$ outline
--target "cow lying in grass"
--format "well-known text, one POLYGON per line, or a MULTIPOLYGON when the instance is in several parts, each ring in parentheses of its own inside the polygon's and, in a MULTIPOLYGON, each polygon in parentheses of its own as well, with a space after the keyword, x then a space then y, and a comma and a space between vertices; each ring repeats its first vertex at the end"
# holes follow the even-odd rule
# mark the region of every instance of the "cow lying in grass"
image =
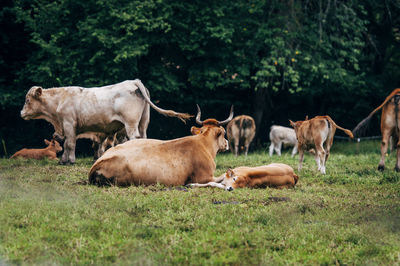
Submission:
POLYGON ((131 140, 107 150, 94 164, 90 170, 89 175, 89 183, 100 185, 117 185, 121 186, 136 185, 150 185, 158 183, 170 186, 175 186, 184 185, 190 182, 205 183, 215 181, 214 174, 216 166, 214 160, 218 151, 224 151, 228 149, 228 143, 224 136, 226 132, 222 126, 227 124, 233 117, 233 108, 227 119, 221 122, 215 119, 200 120, 201 112, 198 106, 198 113, 196 117, 196 122, 203 126, 200 128, 192 127, 191 131, 193 135, 177 139, 165 141, 150 139, 141 139, 131 140))
POLYGON ((228 171, 215 180, 222 180, 222 182, 211 182, 204 184, 193 183, 188 186, 195 187, 215 187, 224 189, 228 191, 231 191, 237 188, 242 188, 246 187, 253 188, 259 187, 288 188, 294 187, 297 183, 299 177, 294 173, 293 168, 288 165, 280 163, 272 163, 272 164, 255 167, 238 167, 233 169, 228 169, 228 171))
POLYGON ((317 163, 318 169, 322 174, 326 174, 326 169, 325 165, 330 153, 330 149, 333 143, 333 139, 335 134, 336 128, 343 130, 350 138, 354 138, 352 132, 337 125, 335 123, 329 116, 317 116, 309 120, 293 122, 294 121, 289 120, 291 124, 294 128, 298 142, 299 158, 299 163, 298 170, 301 171, 304 157, 304 151, 313 148, 316 150, 315 159, 317 163))
POLYGON ((20 158, 31 159, 38 159, 38 160, 46 158, 53 160, 57 160, 57 152, 61 152, 62 148, 59 143, 55 140, 48 141, 46 138, 44 141, 46 145, 49 145, 45 148, 41 149, 27 149, 25 148, 21 150, 16 152, 15 154, 10 157, 10 159, 20 158))

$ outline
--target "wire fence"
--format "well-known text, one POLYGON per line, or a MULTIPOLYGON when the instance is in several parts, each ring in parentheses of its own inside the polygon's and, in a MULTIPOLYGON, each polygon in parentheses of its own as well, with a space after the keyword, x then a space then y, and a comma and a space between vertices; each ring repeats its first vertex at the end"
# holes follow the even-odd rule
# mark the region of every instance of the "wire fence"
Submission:
MULTIPOLYGON (((381 136, 371 136, 369 137, 364 137, 354 138, 353 141, 359 142, 369 140, 381 139, 383 137, 381 136)), ((334 139, 343 140, 351 141, 352 140, 348 137, 339 136, 335 136, 334 139)))

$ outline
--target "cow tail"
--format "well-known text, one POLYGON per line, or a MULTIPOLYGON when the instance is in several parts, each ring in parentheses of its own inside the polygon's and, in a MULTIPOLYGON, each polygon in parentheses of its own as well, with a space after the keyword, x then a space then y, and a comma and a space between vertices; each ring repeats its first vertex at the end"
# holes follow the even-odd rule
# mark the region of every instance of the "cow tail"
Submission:
POLYGON ((328 116, 326 116, 328 121, 328 126, 330 122, 334 127, 343 131, 351 138, 354 138, 353 134, 350 130, 343 128, 339 126, 328 116))
POLYGON ((147 90, 144 86, 142 82, 138 79, 137 78, 134 82, 140 90, 141 94, 142 94, 146 102, 154 109, 158 112, 166 116, 175 117, 179 118, 179 119, 185 123, 186 123, 186 119, 187 120, 194 116, 187 113, 179 113, 172 110, 167 110, 160 108, 153 103, 151 101, 147 90))
POLYGON ((400 88, 396 88, 389 96, 387 96, 384 102, 378 107, 374 110, 353 129, 352 133, 355 135, 364 135, 373 115, 386 105, 388 101, 392 99, 396 94, 400 93, 400 88))
POLYGON ((245 119, 243 116, 240 120, 239 131, 239 142, 241 137, 242 136, 243 124, 243 123, 245 119))

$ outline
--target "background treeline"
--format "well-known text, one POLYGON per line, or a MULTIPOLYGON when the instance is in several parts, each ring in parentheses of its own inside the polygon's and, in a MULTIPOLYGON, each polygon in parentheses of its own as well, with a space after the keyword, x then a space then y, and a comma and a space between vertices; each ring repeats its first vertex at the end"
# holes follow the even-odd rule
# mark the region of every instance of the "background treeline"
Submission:
MULTIPOLYGON (((140 78, 150 91, 153 102, 164 108, 195 114, 195 103, 201 105, 204 117, 226 118, 231 104, 235 104, 235 114, 251 114, 256 120, 258 129, 257 144, 268 142, 269 126, 273 123, 289 126, 288 119, 299 120, 307 115, 328 114, 340 125, 351 129, 374 108, 395 88, 400 86, 400 2, 396 0, 306 0, 302 1, 288 0, 183 1, 169 0, 56 0, 2 0, 0 15, 1 26, 0 39, 0 136, 10 153, 25 146, 42 146, 42 138, 52 136, 53 128, 45 121, 23 121, 19 116, 26 92, 33 85, 48 87, 78 85, 86 87, 108 85, 128 79, 140 78)), ((189 127, 176 119, 163 117, 152 111, 148 137, 166 139, 189 135, 189 127)), ((377 121, 370 134, 379 132, 377 121)))

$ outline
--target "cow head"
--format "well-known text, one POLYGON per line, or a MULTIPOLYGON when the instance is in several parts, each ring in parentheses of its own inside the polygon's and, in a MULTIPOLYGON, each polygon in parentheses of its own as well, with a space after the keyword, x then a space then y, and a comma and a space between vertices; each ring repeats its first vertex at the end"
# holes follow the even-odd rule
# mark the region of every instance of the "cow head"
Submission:
POLYGON ((204 135, 213 134, 217 140, 218 150, 219 151, 225 151, 229 149, 228 141, 225 138, 225 130, 222 126, 226 125, 228 122, 232 120, 233 116, 233 105, 231 108, 229 117, 223 121, 219 121, 215 119, 211 118, 207 119, 203 121, 201 119, 201 111, 199 106, 197 105, 198 112, 196 118, 196 122, 203 127, 200 128, 192 126, 191 131, 192 135, 197 135, 202 134, 204 135))
POLYGON ((49 141, 46 139, 44 139, 45 144, 49 147, 51 147, 57 154, 57 152, 61 152, 63 150, 60 144, 54 139, 53 139, 50 141, 49 141))
POLYGON ((226 173, 225 172, 225 177, 223 181, 222 182, 223 185, 225 185, 225 190, 230 191, 232 191, 237 188, 241 188, 246 187, 247 184, 249 180, 250 179, 246 176, 241 176, 236 174, 232 169, 228 169, 226 173))
MULTIPOLYGON (((289 121, 291 125, 294 129, 296 133, 296 136, 298 131, 298 130, 303 123, 305 121, 300 121, 294 122, 291 120, 289 120, 289 121)), ((308 117, 309 116, 305 117, 308 118, 308 117)))
POLYGON ((21 111, 21 117, 26 120, 38 118, 41 114, 42 104, 42 96, 43 88, 41 87, 35 86, 30 89, 26 95, 26 98, 25 103, 22 110, 21 111))

